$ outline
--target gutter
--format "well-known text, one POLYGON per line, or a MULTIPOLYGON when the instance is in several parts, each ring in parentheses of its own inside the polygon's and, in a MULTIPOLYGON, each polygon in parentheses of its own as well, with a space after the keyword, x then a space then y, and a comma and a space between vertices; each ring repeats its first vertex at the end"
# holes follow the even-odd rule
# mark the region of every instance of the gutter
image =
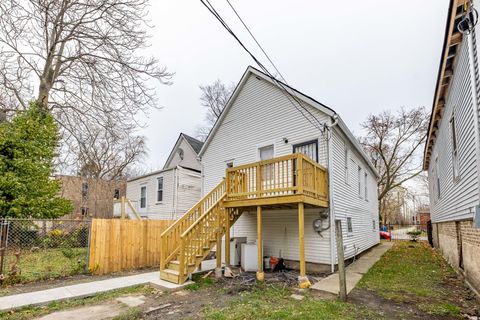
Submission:
POLYGON ((333 171, 332 138, 332 128, 338 124, 339 118, 336 113, 332 116, 333 122, 329 125, 327 125, 327 160, 328 172, 329 194, 329 208, 330 238, 330 248, 331 268, 331 272, 334 273, 335 271, 336 254, 335 249, 335 239, 334 214, 335 216, 333 193, 334 195, 333 171))

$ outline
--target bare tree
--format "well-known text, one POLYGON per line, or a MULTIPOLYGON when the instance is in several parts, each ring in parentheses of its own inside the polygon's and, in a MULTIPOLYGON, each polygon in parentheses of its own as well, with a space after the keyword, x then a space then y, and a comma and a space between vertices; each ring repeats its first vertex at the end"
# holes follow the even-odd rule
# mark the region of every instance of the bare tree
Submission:
POLYGON ((202 127, 198 127, 196 136, 201 140, 205 140, 208 135, 210 130, 214 125, 217 120, 220 116, 230 97, 234 90, 234 85, 227 86, 218 79, 213 84, 209 85, 203 85, 199 86, 201 93, 200 99, 201 105, 207 108, 207 112, 206 117, 207 126, 202 127))
POLYGON ((385 111, 378 115, 371 115, 361 125, 365 132, 365 136, 359 139, 362 144, 369 155, 380 176, 378 183, 378 197, 381 213, 386 207, 386 202, 381 200, 385 199, 390 191, 400 186, 407 181, 417 176, 422 172, 421 147, 425 141, 428 122, 428 115, 424 107, 420 107, 409 110, 402 108, 395 114, 389 111, 385 111))
POLYGON ((108 180, 114 180, 127 177, 129 172, 143 157, 146 154, 144 137, 136 136, 131 132, 126 132, 113 134, 109 131, 101 127, 96 127, 79 139, 78 144, 79 148, 78 153, 78 175, 89 178, 108 180))
POLYGON ((2 96, 0 109, 6 112, 25 108, 28 101, 35 97, 50 109, 63 130, 63 137, 75 142, 93 124, 103 127, 114 135, 119 132, 128 131, 137 124, 135 116, 140 112, 147 112, 149 108, 156 107, 154 88, 151 79, 157 80, 164 84, 168 84, 172 74, 158 64, 156 58, 146 58, 138 53, 147 46, 148 35, 145 30, 149 27, 146 18, 149 0, 1 0, 0 5, 0 88, 2 96), (113 127, 107 124, 116 123, 113 127))

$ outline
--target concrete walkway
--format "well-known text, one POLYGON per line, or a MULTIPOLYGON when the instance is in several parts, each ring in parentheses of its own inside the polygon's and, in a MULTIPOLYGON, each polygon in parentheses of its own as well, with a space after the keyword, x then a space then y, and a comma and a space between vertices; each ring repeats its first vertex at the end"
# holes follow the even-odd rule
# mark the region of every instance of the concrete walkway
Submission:
POLYGON ((91 296, 103 292, 144 284, 149 284, 162 290, 178 290, 193 282, 187 282, 182 285, 175 284, 161 280, 158 272, 150 272, 136 275, 113 278, 112 279, 90 282, 38 291, 0 297, 0 310, 8 310, 25 306, 45 304, 54 301, 91 296))
MULTIPOLYGON (((393 242, 382 242, 363 255, 357 260, 346 268, 347 295, 353 289, 363 276, 381 257, 381 256, 393 246, 393 242)), ((338 295, 339 293, 339 278, 338 273, 334 273, 311 286, 312 289, 332 293, 338 295)))

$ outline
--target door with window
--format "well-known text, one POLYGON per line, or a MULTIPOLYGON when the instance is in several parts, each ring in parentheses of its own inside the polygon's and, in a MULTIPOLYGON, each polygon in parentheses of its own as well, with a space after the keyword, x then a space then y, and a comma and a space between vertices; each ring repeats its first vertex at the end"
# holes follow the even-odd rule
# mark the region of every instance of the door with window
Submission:
MULTIPOLYGON (((294 144, 293 147, 293 153, 300 153, 305 155, 316 162, 318 162, 318 140, 311 140, 302 143, 294 144)), ((315 188, 314 173, 315 168, 309 161, 308 163, 304 162, 303 167, 303 179, 305 187, 309 187, 313 189, 315 188)), ((294 177, 294 181, 296 181, 296 177, 294 177)), ((296 170, 293 171, 296 172, 296 170)))
MULTIPOLYGON (((275 166, 270 163, 264 163, 261 168, 261 180, 262 192, 261 196, 267 196, 272 195, 268 191, 274 188, 274 181, 273 181, 275 166)), ((274 144, 258 148, 258 157, 260 161, 270 160, 274 158, 274 144)))

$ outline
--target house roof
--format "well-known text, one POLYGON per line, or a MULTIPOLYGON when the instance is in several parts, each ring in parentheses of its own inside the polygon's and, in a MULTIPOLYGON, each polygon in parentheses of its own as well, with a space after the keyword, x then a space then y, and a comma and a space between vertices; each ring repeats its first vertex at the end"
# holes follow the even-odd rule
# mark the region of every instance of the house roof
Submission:
POLYGON ((219 118, 218 118, 208 136, 199 153, 199 157, 204 153, 223 120, 251 74, 276 85, 276 82, 281 83, 285 89, 309 105, 321 111, 331 117, 337 116, 338 122, 338 126, 359 153, 364 159, 377 177, 379 177, 378 173, 370 160, 356 138, 353 135, 346 125, 337 113, 331 108, 294 88, 278 80, 273 78, 259 70, 251 66, 249 66, 244 73, 227 103, 219 118))
POLYGON ((180 145, 181 140, 184 139, 192 149, 194 153, 198 155, 204 143, 203 142, 192 137, 184 133, 180 133, 180 134, 166 161, 164 166, 163 169, 165 169, 172 159, 177 149, 180 145))
POLYGON ((453 69, 454 61, 459 51, 459 45, 462 41, 462 35, 458 30, 457 26, 462 18, 463 7, 465 0, 450 0, 447 18, 443 45, 437 80, 428 130, 424 153, 423 169, 427 171, 429 164, 433 148, 441 121, 443 115, 443 111, 445 106, 446 96, 453 77, 453 69))
POLYGON ((199 153, 204 143, 201 141, 183 133, 182 134, 190 145, 191 145, 197 155, 199 153))

